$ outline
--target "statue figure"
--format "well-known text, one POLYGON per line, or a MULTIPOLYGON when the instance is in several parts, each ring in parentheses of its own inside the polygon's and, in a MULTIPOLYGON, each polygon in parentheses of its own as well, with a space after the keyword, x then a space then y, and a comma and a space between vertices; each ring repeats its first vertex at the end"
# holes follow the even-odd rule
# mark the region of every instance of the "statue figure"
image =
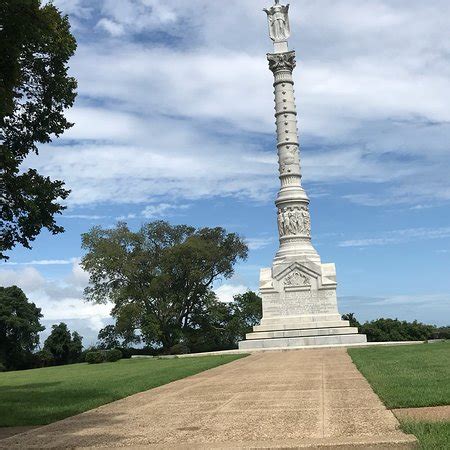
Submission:
POLYGON ((302 208, 302 212, 301 212, 303 217, 304 231, 306 234, 310 235, 311 229, 311 225, 310 216, 308 211, 306 208, 302 208))
POLYGON ((302 215, 298 208, 296 208, 295 211, 295 218, 296 230, 295 234, 299 234, 303 232, 304 224, 302 215))
POLYGON ((286 209, 283 211, 284 227, 285 234, 291 234, 291 227, 290 214, 288 210, 286 209))
POLYGON ((281 209, 279 209, 277 218, 279 235, 280 237, 284 236, 285 232, 284 228, 284 224, 283 213, 281 209))
POLYGON ((270 38, 275 42, 282 42, 287 41, 290 35, 290 31, 289 20, 288 16, 289 4, 286 6, 279 4, 279 0, 275 0, 275 4, 268 9, 263 9, 266 13, 268 18, 269 32, 270 38))

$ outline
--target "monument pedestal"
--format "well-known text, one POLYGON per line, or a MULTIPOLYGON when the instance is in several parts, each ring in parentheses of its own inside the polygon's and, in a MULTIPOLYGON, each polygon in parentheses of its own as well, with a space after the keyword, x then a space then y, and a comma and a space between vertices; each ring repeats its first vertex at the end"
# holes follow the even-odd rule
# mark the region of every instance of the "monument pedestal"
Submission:
POLYGON ((254 327, 253 332, 246 335, 246 340, 239 343, 239 349, 250 349, 294 347, 316 345, 336 345, 362 343, 366 343, 366 336, 358 333, 358 329, 350 326, 348 321, 342 320, 337 308, 336 287, 336 276, 334 264, 322 264, 306 260, 300 261, 293 261, 275 265, 274 268, 261 269, 260 276, 260 292, 262 297, 263 315, 260 325, 254 327))

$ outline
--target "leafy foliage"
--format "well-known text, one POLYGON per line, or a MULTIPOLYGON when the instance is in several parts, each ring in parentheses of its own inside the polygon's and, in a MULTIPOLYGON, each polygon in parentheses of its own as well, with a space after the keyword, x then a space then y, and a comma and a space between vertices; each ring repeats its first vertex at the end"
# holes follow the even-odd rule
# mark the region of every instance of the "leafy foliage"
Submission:
POLYGON ((85 361, 89 364, 97 364, 105 362, 105 358, 104 351, 98 351, 91 351, 86 353, 85 357, 85 361))
POLYGON ((439 329, 434 326, 421 323, 417 321, 410 322, 387 318, 381 318, 360 324, 352 312, 342 316, 343 320, 350 320, 350 325, 359 328, 360 333, 366 334, 369 342, 404 341, 422 341, 438 337, 439 329))
POLYGON ((43 350, 52 356, 52 360, 56 365, 60 365, 78 362, 80 359, 82 352, 82 338, 76 331, 71 334, 66 324, 62 322, 60 324, 52 326, 52 332, 45 341, 43 350))
POLYGON ((122 359, 123 356, 121 350, 117 348, 115 348, 106 351, 106 361, 111 362, 115 362, 121 359, 122 359))
POLYGON ((253 326, 260 322, 262 315, 262 301, 260 297, 253 292, 249 291, 246 293, 234 296, 233 301, 229 303, 223 303, 218 301, 214 295, 210 296, 204 304, 203 309, 194 313, 191 328, 185 332, 185 341, 191 352, 199 352, 232 349, 236 348, 239 341, 245 339, 245 334, 251 332, 253 326))
POLYGON ((232 277, 234 264, 247 256, 247 247, 240 237, 233 233, 227 233, 221 227, 196 229, 186 225, 171 225, 163 220, 146 224, 137 232, 131 231, 124 222, 111 229, 94 228, 82 236, 82 247, 87 252, 80 265, 90 274, 90 284, 85 291, 85 298, 96 303, 114 302, 112 313, 116 320, 115 330, 126 345, 142 340, 148 346, 162 346, 165 350, 180 342, 187 331, 197 325, 198 319, 207 309, 212 297, 212 284, 216 279, 232 277))
POLYGON ((76 80, 68 75, 68 61, 75 51, 76 43, 70 32, 70 26, 67 16, 62 16, 56 7, 50 3, 41 4, 41 0, 3 0, 0 4, 0 165, 1 169, 0 196, 2 206, 0 216, 0 258, 8 259, 4 252, 11 249, 18 243, 27 248, 44 227, 54 234, 62 232, 63 228, 55 223, 54 216, 65 208, 58 202, 68 197, 69 191, 65 189, 62 181, 53 181, 32 169, 21 173, 19 168, 29 153, 38 153, 37 145, 51 142, 53 134, 58 136, 73 125, 64 116, 64 110, 73 105, 76 94, 76 80))
POLYGON ((29 302, 26 296, 22 290, 16 286, 9 287, 0 287, 0 362, 8 369, 18 369, 27 367, 33 351, 39 343, 39 332, 45 329, 40 323, 40 319, 42 318, 41 309, 36 307, 34 303, 29 302))
POLYGON ((99 330, 98 337, 98 347, 101 349, 110 349, 115 348, 120 346, 119 337, 115 325, 108 325, 99 330))

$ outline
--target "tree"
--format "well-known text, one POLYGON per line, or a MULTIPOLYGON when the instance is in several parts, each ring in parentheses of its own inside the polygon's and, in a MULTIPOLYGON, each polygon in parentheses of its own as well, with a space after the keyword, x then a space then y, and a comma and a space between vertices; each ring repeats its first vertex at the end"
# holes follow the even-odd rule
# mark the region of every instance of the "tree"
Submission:
POLYGON ((77 362, 81 356, 82 350, 82 337, 76 332, 71 333, 65 323, 61 322, 60 324, 52 326, 52 330, 46 341, 45 339, 43 350, 51 354, 53 361, 56 365, 62 365, 77 362))
POLYGON ((119 223, 114 229, 103 229, 97 226, 82 236, 82 246, 86 253, 80 265, 90 274, 90 284, 85 290, 85 296, 87 300, 98 303, 110 301, 114 304, 112 314, 117 320, 116 328, 122 336, 128 331, 127 341, 142 339, 147 346, 160 346, 167 349, 181 341, 185 332, 191 327, 194 312, 203 308, 210 295, 213 282, 221 277, 230 278, 234 272, 233 266, 238 260, 247 258, 247 247, 240 237, 233 233, 227 233, 222 227, 196 229, 186 225, 172 225, 162 220, 143 225, 138 232, 131 231, 125 223, 119 223))
POLYGON ((342 320, 350 321, 349 322, 350 326, 353 327, 357 327, 357 328, 361 327, 361 325, 356 318, 354 313, 348 313, 342 315, 342 320))
POLYGON ((119 338, 115 325, 108 325, 101 329, 98 334, 98 347, 102 349, 111 349, 119 347, 120 343, 119 338))
POLYGON ((41 0, 2 0, 0 5, 0 201, 2 205, 0 216, 0 258, 7 259, 5 253, 19 243, 27 248, 44 227, 54 234, 64 231, 55 221, 54 216, 66 208, 59 201, 66 199, 69 193, 62 181, 54 181, 40 174, 34 168, 22 173, 20 167, 29 153, 38 153, 37 145, 51 142, 53 135, 58 136, 73 125, 64 116, 64 110, 73 105, 76 94, 76 80, 68 75, 68 60, 75 52, 76 42, 70 31, 68 16, 62 16, 59 10, 50 3, 41 4, 41 0))
POLYGON ((33 303, 29 302, 26 296, 22 290, 16 286, 9 287, 0 287, 0 362, 4 364, 7 369, 16 369, 25 368, 28 359, 31 353, 37 346, 39 342, 39 333, 45 329, 39 322, 42 317, 41 310, 33 303))
POLYGON ((78 332, 74 331, 73 333, 72 331, 72 337, 71 342, 69 348, 69 362, 72 363, 79 362, 83 349, 82 341, 82 337, 78 332))
POLYGON ((396 341, 421 341, 430 339, 437 335, 438 329, 433 325, 424 324, 416 321, 410 322, 387 318, 381 318, 361 324, 359 322, 353 313, 343 314, 341 319, 350 321, 350 325, 359 328, 359 332, 366 335, 369 342, 396 341))
POLYGON ((239 341, 245 339, 245 335, 252 331, 252 327, 260 322, 262 315, 262 299, 255 292, 249 291, 243 294, 235 295, 232 302, 226 303, 220 302, 213 293, 203 305, 203 309, 199 311, 195 310, 192 320, 192 326, 185 335, 186 344, 191 352, 199 352, 232 349, 236 348, 239 341))

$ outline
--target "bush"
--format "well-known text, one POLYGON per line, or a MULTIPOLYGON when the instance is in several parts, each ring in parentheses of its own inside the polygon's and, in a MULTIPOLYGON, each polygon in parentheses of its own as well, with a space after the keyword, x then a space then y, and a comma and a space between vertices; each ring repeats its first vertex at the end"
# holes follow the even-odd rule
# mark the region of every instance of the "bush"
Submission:
POLYGON ((121 350, 117 348, 115 348, 106 351, 106 361, 110 362, 114 362, 119 360, 123 358, 122 357, 123 355, 121 350))
POLYGON ((185 343, 179 342, 181 343, 176 344, 170 348, 169 353, 171 355, 185 354, 190 353, 190 349, 188 347, 185 343))
POLYGON ((0 372, 2 372, 6 371, 6 368, 4 364, 0 362, 0 372))
POLYGON ((35 367, 45 367, 53 365, 54 361, 53 356, 50 352, 45 349, 39 351, 35 354, 36 358, 36 362, 35 367))
POLYGON ((105 352, 101 351, 92 351, 86 353, 85 360, 88 364, 96 364, 100 363, 105 362, 106 358, 105 352))

